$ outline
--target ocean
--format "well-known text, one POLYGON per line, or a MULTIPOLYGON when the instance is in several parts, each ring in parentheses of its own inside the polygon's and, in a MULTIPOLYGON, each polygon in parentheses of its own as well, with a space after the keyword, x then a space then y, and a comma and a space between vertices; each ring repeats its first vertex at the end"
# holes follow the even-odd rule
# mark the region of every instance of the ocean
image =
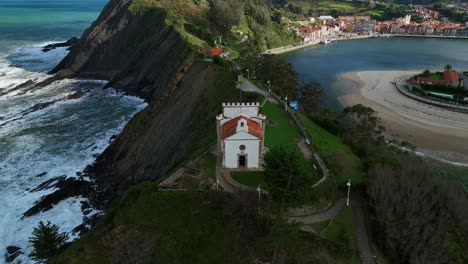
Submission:
MULTIPOLYGON (((30 217, 22 218, 23 213, 27 210, 39 199, 54 190, 30 191, 35 187, 45 181, 60 176, 74 177, 88 165, 110 144, 112 136, 118 134, 135 113, 143 109, 147 105, 141 99, 125 95, 112 89, 101 89, 107 82, 99 80, 65 80, 54 83, 41 89, 31 90, 12 88, 29 80, 38 81, 51 77, 47 74, 67 53, 66 48, 61 48, 45 53, 40 50, 46 44, 65 41, 74 36, 78 37, 97 17, 107 1, 101 0, 0 0, 0 263, 4 263, 7 246, 20 246, 22 253, 13 263, 34 263, 27 256, 31 249, 28 240, 34 227, 41 221, 49 221, 60 226, 60 232, 70 232, 70 239, 76 239, 76 234, 71 233, 72 229, 81 223, 84 216, 80 208, 80 203, 84 198, 70 198, 57 204, 53 209, 30 217), (65 99, 66 97, 80 91, 86 92, 85 96, 75 99, 65 99)), ((92 210, 87 216, 101 213, 92 210)))

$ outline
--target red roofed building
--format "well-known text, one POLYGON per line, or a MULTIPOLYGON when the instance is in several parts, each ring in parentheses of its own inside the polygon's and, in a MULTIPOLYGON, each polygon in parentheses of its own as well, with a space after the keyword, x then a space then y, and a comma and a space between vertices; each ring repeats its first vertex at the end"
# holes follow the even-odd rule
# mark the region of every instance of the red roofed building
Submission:
POLYGON ((260 103, 223 103, 223 113, 217 116, 218 149, 222 156, 222 166, 228 168, 260 168, 261 158, 263 152, 264 144, 265 122, 266 116, 259 114, 260 108, 260 103))
POLYGON ((224 49, 218 46, 216 46, 209 50, 202 50, 201 53, 207 56, 213 57, 216 56, 221 56, 223 54, 224 50, 224 49))
POLYGON ((417 82, 421 84, 427 84, 431 85, 436 84, 451 86, 457 86, 459 83, 459 78, 457 72, 454 70, 445 70, 443 73, 443 78, 442 80, 425 77, 419 77, 417 78, 417 82))
POLYGON ((443 74, 444 78, 444 82, 448 85, 455 86, 458 84, 459 80, 457 72, 454 70, 445 70, 443 74))

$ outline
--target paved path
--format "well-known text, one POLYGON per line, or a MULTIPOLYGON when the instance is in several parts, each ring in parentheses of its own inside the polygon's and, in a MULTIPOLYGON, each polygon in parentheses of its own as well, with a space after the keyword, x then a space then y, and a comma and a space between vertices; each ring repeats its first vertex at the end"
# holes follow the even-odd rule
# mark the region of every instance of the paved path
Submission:
POLYGON ((320 214, 307 216, 293 217, 289 217, 288 220, 290 222, 297 222, 307 224, 309 224, 321 222, 329 220, 339 215, 342 210, 345 206, 346 202, 346 198, 342 198, 337 201, 333 207, 326 211, 320 214))
POLYGON ((304 138, 303 138, 298 142, 298 146, 302 153, 303 153, 305 160, 310 161, 312 160, 312 153, 310 149, 307 145, 304 138))
MULTIPOLYGON (((377 264, 372 250, 369 241, 364 214, 362 208, 361 204, 357 201, 351 199, 350 205, 353 209, 353 223, 356 228, 356 237, 357 247, 360 259, 363 264, 377 264)), ((307 216, 295 217, 289 217, 288 220, 290 222, 296 222, 305 224, 309 224, 322 222, 333 219, 338 216, 346 205, 346 199, 342 198, 337 201, 333 207, 326 211, 320 214, 307 216)), ((316 231, 306 226, 300 227, 303 231, 316 234, 316 231)))
POLYGON ((269 96, 268 92, 261 89, 256 86, 249 81, 247 79, 244 83, 239 86, 239 89, 246 92, 255 92, 264 96, 267 97, 269 96))
POLYGON ((364 214, 361 205, 357 203, 352 204, 353 210, 353 220, 355 227, 356 233, 357 247, 359 255, 363 264, 377 264, 377 263, 374 257, 375 255, 372 250, 369 241, 364 214))

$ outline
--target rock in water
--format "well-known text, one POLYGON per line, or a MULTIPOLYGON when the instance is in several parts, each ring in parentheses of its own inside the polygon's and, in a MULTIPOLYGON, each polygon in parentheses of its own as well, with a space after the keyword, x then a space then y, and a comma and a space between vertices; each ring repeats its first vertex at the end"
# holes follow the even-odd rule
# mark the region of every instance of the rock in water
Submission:
POLYGON ((43 47, 42 51, 45 52, 47 52, 56 48, 61 47, 70 47, 76 44, 79 40, 78 38, 74 37, 73 37, 66 41, 66 42, 50 44, 43 47))
POLYGON ((13 246, 9 246, 6 248, 7 252, 5 255, 5 259, 6 263, 10 263, 14 261, 20 254, 23 254, 20 247, 13 246))
POLYGON ((30 192, 46 189, 53 188, 59 188, 56 191, 41 198, 35 202, 34 206, 27 211, 23 214, 23 218, 31 216, 44 211, 50 210, 57 203, 70 197, 79 197, 77 196, 85 197, 89 193, 91 184, 87 181, 74 179, 75 178, 65 178, 65 176, 60 176, 62 177, 55 178, 45 182, 37 187, 30 192))

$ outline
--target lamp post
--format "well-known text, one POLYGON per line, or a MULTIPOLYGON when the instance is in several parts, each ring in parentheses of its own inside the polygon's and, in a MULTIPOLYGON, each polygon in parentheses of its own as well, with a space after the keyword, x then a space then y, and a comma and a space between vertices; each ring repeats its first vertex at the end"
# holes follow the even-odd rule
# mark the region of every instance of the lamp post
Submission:
POLYGON ((269 80, 267 81, 268 85, 268 93, 271 94, 271 81, 269 80))
POLYGON ((286 103, 285 104, 285 111, 289 110, 288 109, 288 98, 286 95, 285 100, 286 103))
POLYGON ((219 190, 219 179, 216 179, 216 190, 219 190))
POLYGON ((251 80, 250 79, 250 72, 248 68, 247 70, 246 70, 248 75, 247 79, 251 80))
POLYGON ((346 185, 348 186, 348 192, 346 206, 349 206, 349 201, 350 193, 350 189, 351 183, 349 179, 346 185))
POLYGON ((257 189, 258 195, 258 211, 260 214, 260 206, 261 192, 261 188, 260 183, 257 189))

